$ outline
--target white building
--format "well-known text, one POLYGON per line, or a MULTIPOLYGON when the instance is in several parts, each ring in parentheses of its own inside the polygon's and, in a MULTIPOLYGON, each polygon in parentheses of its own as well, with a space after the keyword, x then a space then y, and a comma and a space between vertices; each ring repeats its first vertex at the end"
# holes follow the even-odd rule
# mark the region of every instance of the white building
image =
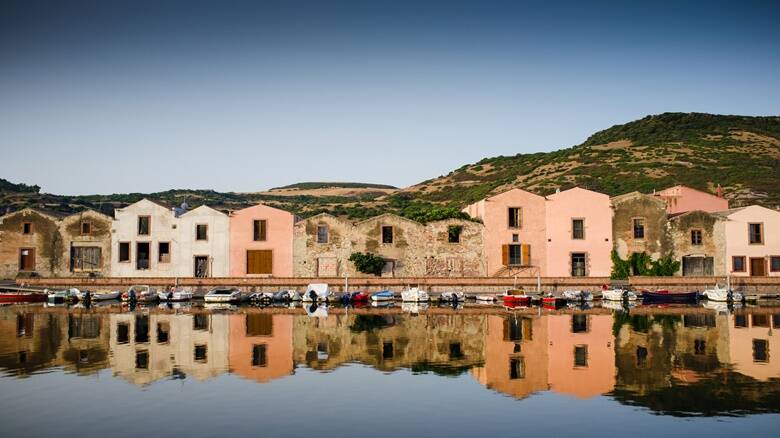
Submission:
POLYGON ((173 210, 146 199, 141 200, 124 208, 115 210, 115 215, 111 237, 112 245, 112 275, 116 277, 178 277, 177 266, 175 262, 178 253, 179 235, 178 225, 179 221, 173 210))
POLYGON ((229 273, 229 225, 230 221, 228 215, 204 205, 180 215, 178 219, 179 239, 178 251, 175 257, 176 272, 179 277, 226 277, 229 273))

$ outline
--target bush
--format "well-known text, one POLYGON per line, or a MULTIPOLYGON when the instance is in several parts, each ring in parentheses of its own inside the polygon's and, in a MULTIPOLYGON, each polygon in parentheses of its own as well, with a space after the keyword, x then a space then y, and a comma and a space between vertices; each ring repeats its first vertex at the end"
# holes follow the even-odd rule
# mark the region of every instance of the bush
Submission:
POLYGON ((681 262, 674 259, 672 252, 656 260, 654 262, 649 255, 645 253, 634 253, 626 260, 622 260, 614 249, 611 254, 612 264, 613 264, 610 279, 627 279, 629 275, 642 276, 674 276, 680 268, 681 262))
POLYGON ((385 264, 385 260, 380 256, 368 253, 355 252, 350 255, 349 261, 353 262, 357 270, 362 273, 368 274, 372 274, 376 276, 380 276, 385 264))

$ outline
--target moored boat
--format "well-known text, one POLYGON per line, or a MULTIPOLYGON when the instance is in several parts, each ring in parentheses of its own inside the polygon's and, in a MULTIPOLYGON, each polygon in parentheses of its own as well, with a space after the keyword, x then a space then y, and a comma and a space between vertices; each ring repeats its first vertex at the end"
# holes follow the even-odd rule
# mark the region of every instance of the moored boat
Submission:
POLYGON ((394 293, 393 292, 388 290, 384 290, 373 294, 371 296, 371 300, 374 301, 391 301, 395 299, 394 293))
POLYGON ((515 288, 506 290, 502 298, 503 303, 507 306, 515 307, 522 306, 529 306, 531 303, 531 297, 525 294, 524 289, 518 288, 515 288))
POLYGON ((565 290, 562 295, 567 301, 593 301, 593 295, 590 291, 576 290, 565 290))
POLYGON ((401 292, 401 298, 403 302, 426 302, 430 300, 429 294, 424 290, 420 289, 417 287, 413 287, 408 289, 401 292))
POLYGON ((204 297, 204 301, 207 303, 233 303, 240 302, 241 298, 241 294, 239 290, 234 288, 215 288, 208 292, 204 297))
POLYGON ((481 294, 476 296, 476 300, 478 303, 485 304, 490 304, 495 303, 497 299, 495 295, 483 294, 481 294))
POLYGON ((634 301, 637 299, 637 295, 632 291, 625 289, 607 289, 602 291, 602 299, 609 301, 621 301, 625 300, 634 301))
POLYGON ((274 300, 274 293, 270 292, 257 292, 250 294, 248 298, 251 303, 262 304, 266 305, 271 304, 274 300))
POLYGON ((35 292, 2 291, 4 292, 0 292, 0 303, 25 303, 42 302, 46 301, 48 296, 46 291, 39 293, 35 292))
POLYGON ((365 303, 369 300, 370 296, 368 293, 361 291, 356 291, 354 292, 349 292, 345 293, 340 297, 342 304, 346 305, 349 304, 361 303, 365 303))
POLYGON ((442 292, 440 296, 440 301, 447 302, 451 302, 456 303, 465 301, 465 293, 458 291, 450 291, 446 292, 442 292))
POLYGON ((567 301, 564 297, 555 296, 549 292, 543 296, 541 300, 544 307, 547 308, 557 309, 566 305, 567 301))
POLYGON ((307 286, 307 291, 302 295, 302 300, 306 302, 325 302, 329 301, 331 294, 328 284, 322 283, 312 283, 307 286))
POLYGON ((157 292, 156 288, 152 287, 148 285, 132 285, 127 291, 122 294, 122 301, 132 301, 133 299, 138 302, 153 302, 158 300, 157 292))
POLYGON ((733 291, 722 285, 716 284, 714 288, 710 289, 704 290, 701 295, 708 300, 712 301, 727 302, 731 301, 734 302, 742 302, 744 298, 743 294, 739 292, 733 291))
POLYGON ((193 296, 192 292, 188 290, 179 288, 165 292, 160 290, 157 294, 160 301, 176 302, 187 301, 192 300, 193 296))
POLYGON ((78 301, 80 292, 77 288, 63 289, 65 290, 53 291, 48 293, 47 300, 52 303, 58 303, 73 302, 78 301))
POLYGON ((279 302, 284 302, 301 301, 301 296, 297 291, 293 290, 282 290, 276 293, 275 293, 273 297, 274 301, 279 302))
POLYGON ((662 303, 696 303, 699 301, 700 295, 698 291, 688 292, 670 292, 669 290, 661 289, 662 290, 650 291, 646 290, 642 292, 642 296, 643 302, 662 303))

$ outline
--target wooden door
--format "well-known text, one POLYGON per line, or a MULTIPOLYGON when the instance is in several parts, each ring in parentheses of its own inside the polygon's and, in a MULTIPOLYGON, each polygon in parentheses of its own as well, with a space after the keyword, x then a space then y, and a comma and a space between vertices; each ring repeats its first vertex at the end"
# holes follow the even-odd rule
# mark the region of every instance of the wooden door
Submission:
POLYGON ((23 271, 35 271, 35 248, 21 248, 20 251, 19 268, 23 271))
POLYGON ((247 274, 272 274, 272 250, 247 250, 247 274))
POLYGON ((750 258, 750 276, 766 276, 765 262, 764 258, 750 258))

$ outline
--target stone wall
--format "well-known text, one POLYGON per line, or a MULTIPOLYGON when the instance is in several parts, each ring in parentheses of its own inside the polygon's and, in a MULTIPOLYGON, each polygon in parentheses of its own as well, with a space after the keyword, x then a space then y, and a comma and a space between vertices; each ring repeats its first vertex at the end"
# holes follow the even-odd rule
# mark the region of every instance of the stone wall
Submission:
POLYGON ((23 209, 0 218, 0 278, 15 278, 20 272, 20 251, 24 248, 34 249, 35 269, 21 273, 26 276, 30 275, 49 276, 57 275, 58 269, 62 262, 63 246, 62 238, 58 230, 57 218, 31 209, 23 209), (25 223, 31 223, 31 229, 29 234, 23 234, 23 227, 25 223))
POLYGON ((625 259, 633 253, 645 252, 655 260, 673 250, 667 222, 666 207, 665 202, 652 196, 636 192, 612 198, 612 203, 614 211, 613 222, 613 242, 620 257, 625 259), (645 227, 643 239, 635 239, 633 232, 633 218, 644 218, 645 227))
POLYGON ((58 227, 62 240, 62 245, 58 270, 58 275, 64 275, 78 277, 84 277, 94 275, 107 277, 111 275, 111 233, 113 218, 91 210, 87 210, 65 217, 59 222, 58 227), (101 252, 101 264, 93 269, 71 270, 71 247, 99 247, 101 252), (85 221, 89 223, 89 234, 82 233, 82 225, 85 221))
POLYGON ((687 256, 698 257, 713 257, 713 276, 726 276, 725 253, 725 220, 721 217, 701 211, 694 211, 673 217, 669 221, 669 233, 674 251, 674 258, 681 261, 681 266, 678 275, 683 275, 682 259, 687 256), (702 237, 700 245, 693 245, 691 234, 692 230, 700 230, 702 237))

